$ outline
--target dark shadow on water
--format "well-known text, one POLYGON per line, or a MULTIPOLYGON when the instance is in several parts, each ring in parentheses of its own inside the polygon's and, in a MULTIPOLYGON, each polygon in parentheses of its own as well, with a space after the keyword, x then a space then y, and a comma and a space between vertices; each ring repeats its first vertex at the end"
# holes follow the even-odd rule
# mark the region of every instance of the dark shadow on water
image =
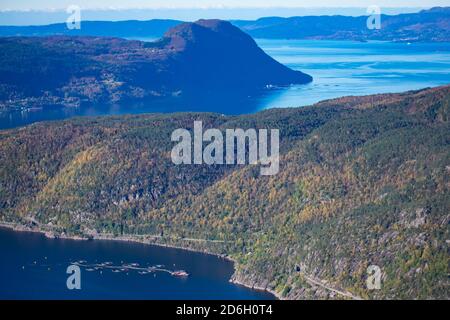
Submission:
POLYGON ((264 102, 273 95, 277 95, 277 91, 284 91, 282 88, 277 90, 268 90, 242 93, 235 90, 217 93, 196 93, 179 97, 160 98, 139 102, 132 102, 116 104, 92 105, 83 105, 78 107, 47 106, 40 108, 36 108, 28 110, 0 113, 0 129, 6 129, 28 125, 36 122, 58 120, 79 116, 92 116, 155 113, 190 112, 212 112, 230 115, 234 115, 248 113, 252 113, 262 109, 264 102))

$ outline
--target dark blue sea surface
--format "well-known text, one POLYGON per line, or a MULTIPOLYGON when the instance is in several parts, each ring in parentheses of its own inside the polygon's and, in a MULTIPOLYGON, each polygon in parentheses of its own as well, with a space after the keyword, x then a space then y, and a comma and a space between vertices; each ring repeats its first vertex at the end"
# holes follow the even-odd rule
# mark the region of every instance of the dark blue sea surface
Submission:
POLYGON ((0 299, 274 299, 274 296, 266 292, 253 290, 227 282, 233 272, 233 264, 229 261, 210 255, 182 250, 129 242, 98 240, 81 241, 61 239, 49 239, 40 233, 18 232, 0 227, 0 299), (113 268, 107 268, 81 267, 81 290, 68 290, 66 282, 70 274, 66 274, 67 267, 74 262, 84 260, 83 265, 97 265, 110 261, 113 267, 136 263, 142 268, 156 266, 163 270, 186 270, 189 274, 188 278, 176 277, 164 271, 158 271, 142 274, 137 270, 130 269, 123 271, 113 268))
MULTIPOLYGON (((199 93, 189 97, 177 98, 169 98, 133 104, 128 103, 112 105, 84 106, 77 108, 64 108, 49 106, 44 108, 17 112, 0 113, 0 129, 16 127, 40 121, 62 119, 78 116, 88 116, 147 113, 152 112, 205 111, 233 114, 250 113, 269 108, 296 107, 308 105, 327 99, 351 95, 363 95, 392 92, 400 92, 448 84, 450 83, 450 43, 396 43, 371 41, 367 42, 302 40, 272 40, 260 39, 256 42, 267 53, 275 59, 293 69, 300 70, 313 76, 314 81, 306 85, 294 85, 289 87, 268 89, 260 92, 231 92, 225 88, 224 93, 208 94, 199 89, 199 93)), ((140 39, 149 42, 155 39, 140 39)))

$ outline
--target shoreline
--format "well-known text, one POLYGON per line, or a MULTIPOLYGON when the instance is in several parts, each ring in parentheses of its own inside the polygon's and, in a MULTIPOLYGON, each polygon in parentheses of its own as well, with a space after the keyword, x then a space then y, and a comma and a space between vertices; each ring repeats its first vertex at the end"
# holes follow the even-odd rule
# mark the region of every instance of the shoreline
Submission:
POLYGON ((129 242, 161 247, 169 248, 205 254, 211 255, 233 263, 233 273, 228 281, 230 283, 247 288, 252 290, 266 292, 272 294, 276 300, 283 300, 283 298, 276 292, 267 288, 264 288, 254 284, 252 285, 236 279, 237 275, 236 264, 238 263, 234 259, 228 256, 218 254, 207 251, 196 249, 167 244, 157 243, 139 239, 132 236, 119 237, 107 236, 103 235, 97 236, 92 236, 92 238, 76 236, 60 235, 56 235, 50 231, 41 230, 38 228, 32 228, 16 223, 0 222, 0 228, 4 228, 12 230, 16 232, 29 232, 42 234, 49 239, 58 239, 80 241, 98 240, 109 241, 114 241, 129 242))

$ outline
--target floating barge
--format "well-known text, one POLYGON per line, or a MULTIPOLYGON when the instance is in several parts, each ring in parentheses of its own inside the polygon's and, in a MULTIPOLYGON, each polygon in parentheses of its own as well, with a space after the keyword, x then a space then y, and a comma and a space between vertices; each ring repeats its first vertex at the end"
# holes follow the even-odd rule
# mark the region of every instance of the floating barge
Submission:
POLYGON ((186 271, 182 270, 178 270, 180 271, 175 271, 171 272, 172 277, 173 276, 180 277, 188 277, 189 275, 186 271))

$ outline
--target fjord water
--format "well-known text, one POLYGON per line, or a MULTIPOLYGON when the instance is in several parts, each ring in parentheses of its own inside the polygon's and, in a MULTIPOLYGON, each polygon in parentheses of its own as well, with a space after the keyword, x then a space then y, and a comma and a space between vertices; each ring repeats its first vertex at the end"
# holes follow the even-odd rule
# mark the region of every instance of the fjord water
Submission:
MULTIPOLYGON (((225 90, 223 94, 208 95, 199 88, 198 94, 188 98, 170 98, 135 104, 88 106, 77 108, 59 108, 51 106, 42 109, 0 114, 0 129, 15 127, 46 120, 64 119, 76 116, 94 116, 99 115, 159 112, 194 111, 207 111, 231 114, 249 113, 265 109, 278 107, 295 107, 309 105, 322 100, 350 95, 362 95, 392 92, 400 92, 448 84, 450 80, 450 43, 409 43, 334 41, 294 40, 273 40, 261 39, 256 42, 267 53, 275 59, 293 69, 300 70, 313 76, 314 81, 306 85, 294 85, 286 88, 273 88, 256 93, 238 94, 225 90)), ((140 39, 144 41, 151 41, 155 39, 140 39)))
POLYGON ((260 109, 279 107, 292 107, 309 105, 327 99, 353 95, 364 95, 407 91, 442 85, 450 83, 450 43, 399 43, 375 41, 364 42, 342 41, 285 40, 261 40, 256 41, 273 58, 293 69, 300 70, 313 76, 314 81, 306 85, 297 85, 275 91, 259 99, 258 104, 260 109))
POLYGON ((242 287, 228 282, 233 270, 232 263, 214 256, 177 249, 160 247, 136 243, 97 240, 85 241, 58 239, 49 239, 40 233, 16 232, 0 227, 0 254, 2 258, 0 266, 0 299, 275 299, 271 294, 242 287), (81 268, 81 290, 68 290, 66 284, 68 276, 66 269, 72 262, 83 260, 93 264, 109 261, 115 264, 128 263, 138 263, 142 266, 157 265, 173 270, 180 269, 185 270, 191 275, 187 278, 178 278, 164 272, 141 274, 135 271, 115 273, 110 269, 96 270, 89 272, 85 268, 81 268))

